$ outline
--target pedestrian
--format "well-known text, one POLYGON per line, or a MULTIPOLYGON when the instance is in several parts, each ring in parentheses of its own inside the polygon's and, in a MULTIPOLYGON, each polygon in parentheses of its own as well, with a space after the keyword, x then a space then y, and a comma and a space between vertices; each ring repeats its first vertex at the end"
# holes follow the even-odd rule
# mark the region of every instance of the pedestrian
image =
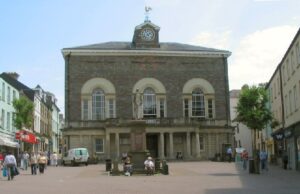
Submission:
POLYGON ((53 165, 57 167, 58 165, 58 161, 57 163, 58 157, 56 153, 57 152, 53 152, 52 157, 51 155, 52 165, 53 165))
POLYGON ((228 161, 229 162, 231 162, 232 158, 232 148, 230 147, 228 147, 226 153, 227 153, 228 161))
POLYGON ((247 150, 245 150, 243 151, 241 157, 242 155, 243 165, 243 169, 246 170, 247 169, 248 157, 249 157, 248 154, 247 150))
POLYGON ((24 170, 26 170, 26 172, 29 164, 29 155, 26 150, 23 155, 23 163, 24 167, 23 165, 24 170))
POLYGON ((6 167, 7 173, 8 181, 10 180, 14 180, 13 179, 15 175, 15 172, 17 164, 15 156, 9 151, 5 157, 3 165, 6 167))
POLYGON ((154 172, 155 168, 154 163, 152 159, 153 158, 149 156, 144 162, 145 169, 146 171, 146 175, 154 175, 154 172))
POLYGON ((24 155, 23 151, 22 151, 19 156, 20 160, 20 169, 24 170, 24 157, 23 159, 24 155))
POLYGON ((288 156, 287 152, 284 152, 282 160, 283 160, 284 169, 287 170, 288 160, 288 156))
POLYGON ((264 170, 268 171, 267 163, 268 159, 268 155, 266 151, 264 150, 263 149, 260 153, 259 157, 260 159, 261 165, 261 169, 264 170))
POLYGON ((39 170, 40 174, 43 174, 44 173, 45 165, 46 165, 48 160, 47 159, 47 158, 43 152, 41 152, 39 157, 38 160, 39 170))
POLYGON ((33 151, 30 156, 30 160, 31 172, 32 175, 36 175, 37 174, 37 170, 38 158, 37 156, 33 151))
POLYGON ((4 154, 0 152, 0 166, 1 168, 4 161, 4 154))

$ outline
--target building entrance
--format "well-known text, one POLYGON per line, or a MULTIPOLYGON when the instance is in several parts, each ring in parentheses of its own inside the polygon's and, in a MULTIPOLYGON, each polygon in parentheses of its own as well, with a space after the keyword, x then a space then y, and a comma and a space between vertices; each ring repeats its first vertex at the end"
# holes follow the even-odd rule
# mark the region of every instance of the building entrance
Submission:
POLYGON ((146 137, 146 146, 147 150, 149 150, 150 155, 153 157, 157 158, 158 156, 158 136, 155 134, 147 134, 146 137))

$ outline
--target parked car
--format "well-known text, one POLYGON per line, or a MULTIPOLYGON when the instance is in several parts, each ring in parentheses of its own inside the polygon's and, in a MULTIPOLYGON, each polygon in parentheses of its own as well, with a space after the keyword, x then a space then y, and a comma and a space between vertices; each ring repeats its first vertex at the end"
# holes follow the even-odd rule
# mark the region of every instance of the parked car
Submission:
POLYGON ((87 149, 85 148, 75 148, 68 150, 67 154, 66 152, 62 160, 62 164, 65 165, 69 164, 70 165, 74 166, 78 164, 83 164, 88 165, 89 159, 89 154, 87 149))

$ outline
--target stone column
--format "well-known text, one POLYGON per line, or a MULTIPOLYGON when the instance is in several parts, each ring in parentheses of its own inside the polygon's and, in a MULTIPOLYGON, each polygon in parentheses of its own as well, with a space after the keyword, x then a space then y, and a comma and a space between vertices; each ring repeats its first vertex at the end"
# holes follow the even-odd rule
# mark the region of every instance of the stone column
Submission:
POLYGON ((164 159, 165 155, 164 157, 164 133, 160 133, 160 148, 159 157, 162 159, 164 159))
POLYGON ((172 152, 174 152, 173 137, 173 133, 170 132, 169 135, 169 155, 170 159, 173 159, 174 157, 174 153, 172 152))
POLYGON ((196 146, 195 144, 196 148, 196 150, 195 148, 196 152, 196 158, 200 158, 200 143, 199 136, 199 132, 196 132, 195 134, 196 136, 196 141, 195 142, 196 146))
POLYGON ((111 155, 110 157, 110 133, 106 132, 106 153, 107 159, 110 159, 111 155))
POLYGON ((120 155, 120 151, 119 147, 120 149, 119 144, 120 144, 119 141, 119 133, 117 133, 119 132, 115 133, 115 139, 116 153, 116 159, 118 159, 120 155))
POLYGON ((186 147, 187 145, 186 149, 187 148, 186 152, 187 154, 187 158, 190 158, 191 156, 191 147, 190 136, 190 132, 187 132, 186 135, 186 147))

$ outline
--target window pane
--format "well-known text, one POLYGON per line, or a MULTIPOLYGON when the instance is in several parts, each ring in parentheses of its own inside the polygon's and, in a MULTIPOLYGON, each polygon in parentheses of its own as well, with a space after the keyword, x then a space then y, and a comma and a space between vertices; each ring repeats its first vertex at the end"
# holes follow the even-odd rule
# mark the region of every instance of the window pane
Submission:
POLYGON ((95 148, 96 152, 104 152, 103 145, 103 139, 95 139, 95 144, 96 150, 95 148))
POLYGON ((156 98, 154 90, 150 88, 146 88, 144 92, 143 103, 143 111, 144 117, 156 117, 156 98))
POLYGON ((164 99, 160 99, 160 117, 163 118, 164 118, 165 114, 165 103, 164 99))
POLYGON ((205 111, 204 96, 203 92, 199 89, 197 89, 192 92, 192 116, 197 117, 205 117, 205 111))
POLYGON ((104 92, 100 89, 95 89, 92 96, 93 114, 93 120, 101 120, 105 119, 105 99, 104 92))
POLYGON ((88 120, 88 100, 83 100, 83 120, 88 120))
POLYGON ((212 99, 209 99, 208 102, 208 116, 209 118, 213 118, 213 105, 212 101, 213 103, 212 99))

